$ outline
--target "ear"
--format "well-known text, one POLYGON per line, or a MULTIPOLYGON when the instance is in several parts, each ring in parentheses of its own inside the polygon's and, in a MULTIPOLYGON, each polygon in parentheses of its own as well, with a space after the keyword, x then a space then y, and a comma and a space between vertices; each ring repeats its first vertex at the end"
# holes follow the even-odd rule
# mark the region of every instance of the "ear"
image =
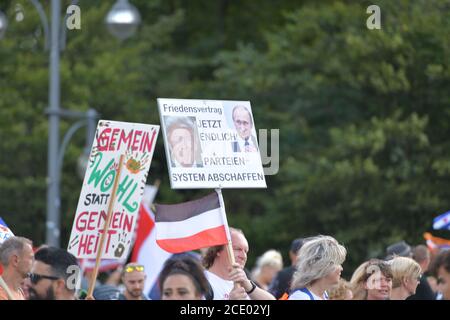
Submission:
POLYGON ((402 278, 402 283, 405 287, 409 284, 410 280, 409 278, 405 277, 402 278))
POLYGON ((363 284, 364 289, 367 290, 368 290, 367 280, 368 281, 367 279, 363 284))
POLYGON ((10 258, 10 259, 9 263, 15 267, 17 267, 19 263, 19 256, 16 254, 12 254, 10 258))
POLYGON ((57 296, 62 294, 61 293, 66 289, 66 284, 64 279, 59 279, 54 281, 54 287, 55 293, 57 296))

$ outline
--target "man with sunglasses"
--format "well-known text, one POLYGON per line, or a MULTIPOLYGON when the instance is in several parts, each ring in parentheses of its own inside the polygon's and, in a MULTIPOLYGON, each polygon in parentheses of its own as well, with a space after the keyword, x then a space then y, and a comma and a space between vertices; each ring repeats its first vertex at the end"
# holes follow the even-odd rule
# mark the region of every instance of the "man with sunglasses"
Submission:
POLYGON ((44 247, 35 252, 35 259, 30 276, 30 280, 31 284, 29 290, 30 300, 76 300, 76 286, 79 274, 79 268, 77 259, 71 254, 65 250, 53 247, 44 247))
POLYGON ((143 266, 135 263, 129 263, 123 268, 122 273, 121 279, 125 287, 124 292, 119 295, 119 300, 148 300, 143 293, 146 277, 143 266))
POLYGON ((21 237, 17 237, 13 236, 4 241, 0 246, 0 262, 4 269, 2 276, 0 276, 0 300, 25 300, 23 289, 21 287, 30 272, 33 262, 33 257, 32 242, 28 239, 21 237))

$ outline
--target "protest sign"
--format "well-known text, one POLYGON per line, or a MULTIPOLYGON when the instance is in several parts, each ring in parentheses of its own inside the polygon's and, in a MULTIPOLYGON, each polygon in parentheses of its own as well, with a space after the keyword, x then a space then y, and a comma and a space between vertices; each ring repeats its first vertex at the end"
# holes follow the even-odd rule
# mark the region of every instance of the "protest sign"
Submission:
POLYGON ((171 188, 176 189, 205 188, 265 188, 266 184, 256 134, 250 102, 246 101, 168 99, 158 98, 158 104, 165 145, 171 188))
POLYGON ((91 259, 96 258, 100 242, 101 234, 106 230, 103 249, 99 256, 104 259, 120 259, 127 256, 138 215, 139 207, 143 194, 156 142, 159 126, 152 125, 101 120, 98 124, 96 133, 76 212, 68 247, 68 251, 79 258, 91 259), (111 204, 110 222, 105 229, 108 214, 108 209, 111 204), (123 159, 122 164, 118 159, 123 159), (113 195, 113 189, 117 190, 113 195), (119 179, 116 182, 116 175, 119 179), (114 203, 110 203, 115 198, 114 203))

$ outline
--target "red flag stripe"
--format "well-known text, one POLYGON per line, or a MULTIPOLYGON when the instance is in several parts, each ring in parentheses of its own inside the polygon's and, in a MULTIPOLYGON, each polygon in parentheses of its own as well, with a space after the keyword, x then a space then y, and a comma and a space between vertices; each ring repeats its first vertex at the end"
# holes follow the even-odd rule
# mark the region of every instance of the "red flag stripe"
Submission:
POLYGON ((142 245, 145 240, 151 232, 154 227, 154 222, 150 215, 150 213, 146 207, 146 206, 141 203, 139 211, 138 229, 137 230, 135 243, 132 254, 131 261, 138 261, 138 255, 140 251, 142 245))
POLYGON ((157 240, 158 245, 163 249, 169 252, 174 253, 180 253, 207 247, 214 246, 227 243, 227 239, 226 235, 225 226, 223 225, 221 226, 204 230, 194 235, 188 237, 172 239, 157 240))

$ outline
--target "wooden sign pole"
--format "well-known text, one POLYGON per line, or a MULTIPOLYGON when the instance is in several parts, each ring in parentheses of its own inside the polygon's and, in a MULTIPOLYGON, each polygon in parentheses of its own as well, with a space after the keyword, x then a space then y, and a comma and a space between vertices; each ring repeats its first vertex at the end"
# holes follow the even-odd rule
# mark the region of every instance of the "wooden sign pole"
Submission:
POLYGON ((121 172, 123 165, 124 155, 122 154, 119 159, 119 164, 115 178, 113 187, 109 203, 106 221, 103 230, 103 232, 100 237, 100 241, 97 253, 95 265, 92 275, 86 299, 89 300, 93 300, 93 292, 94 290, 102 255, 104 247, 104 244, 109 227, 112 217, 116 196, 119 181, 121 172))

